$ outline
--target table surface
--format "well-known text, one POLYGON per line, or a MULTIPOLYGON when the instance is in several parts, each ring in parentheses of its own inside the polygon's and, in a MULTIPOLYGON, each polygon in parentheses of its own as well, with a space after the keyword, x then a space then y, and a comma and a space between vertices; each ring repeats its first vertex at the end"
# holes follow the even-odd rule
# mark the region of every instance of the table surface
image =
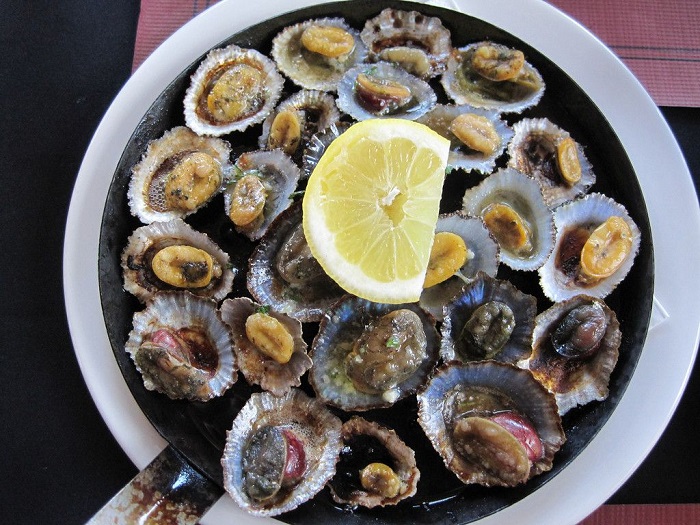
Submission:
MULTIPOLYGON (((64 0, 60 2, 36 1, 6 3, 0 21, 1 48, 0 59, 0 162, 4 184, 0 196, 2 301, 0 305, 0 460, 5 474, 0 482, 0 506, 6 523, 83 523, 137 472, 105 426, 84 383, 72 346, 64 311, 61 266, 64 227, 72 189, 85 149, 105 110, 129 77, 140 2, 136 0, 64 0)), ((696 444, 700 428, 700 365, 696 364, 689 385, 670 424, 648 458, 608 503, 700 503, 700 455, 696 444)), ((697 187, 700 177, 700 108, 661 108, 683 151, 697 187)))

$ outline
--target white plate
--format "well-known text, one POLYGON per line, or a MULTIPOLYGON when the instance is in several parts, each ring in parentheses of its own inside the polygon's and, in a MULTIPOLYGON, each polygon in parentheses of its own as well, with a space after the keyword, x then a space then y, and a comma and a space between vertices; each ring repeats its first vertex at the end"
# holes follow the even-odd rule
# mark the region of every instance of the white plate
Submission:
MULTIPOLYGON (((618 407, 599 433, 575 460, 548 483, 523 500, 479 522, 485 525, 505 523, 560 525, 580 521, 613 494, 635 470, 659 438, 674 411, 690 374, 698 345, 700 325, 700 275, 696 270, 700 262, 700 212, 690 174, 673 136, 651 98, 625 66, 604 45, 580 25, 541 0, 437 0, 429 3, 451 7, 500 27, 539 50, 568 73, 596 103, 620 139, 639 178, 648 209, 655 246, 655 296, 669 314, 667 319, 650 331, 636 371, 618 407)), ((257 0, 254 9, 242 9, 239 0, 226 0, 201 14, 176 32, 148 58, 125 85, 102 120, 87 151, 76 182, 67 221, 64 251, 64 290, 69 325, 79 364, 92 396, 112 434, 139 469, 145 467, 166 445, 139 409, 126 386, 112 353, 101 312, 98 284, 97 253, 102 212, 110 181, 125 145, 150 104, 181 71, 209 48, 248 26, 289 11, 323 2, 315 0, 257 0)), ((202 520, 203 525, 230 523, 261 523, 239 510, 230 498, 222 497, 202 520)))

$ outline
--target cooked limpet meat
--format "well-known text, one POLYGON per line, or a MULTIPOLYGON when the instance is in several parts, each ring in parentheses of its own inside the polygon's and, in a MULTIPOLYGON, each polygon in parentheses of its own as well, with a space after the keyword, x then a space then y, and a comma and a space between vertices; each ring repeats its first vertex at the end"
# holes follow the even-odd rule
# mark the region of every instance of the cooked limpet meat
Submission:
POLYGON ((444 309, 444 321, 441 327, 441 356, 446 360, 472 361, 490 359, 514 364, 530 355, 531 347, 531 339, 537 311, 537 302, 535 297, 522 292, 509 282, 492 278, 480 272, 473 281, 465 286, 444 309))
POLYGON ((511 365, 490 361, 464 364, 449 362, 439 368, 422 391, 418 393, 419 413, 418 420, 426 435, 447 466, 463 483, 490 486, 515 486, 523 483, 540 473, 551 469, 553 457, 566 440, 553 396, 526 371, 511 365))
POLYGON ((363 62, 367 55, 367 49, 360 39, 357 31, 349 27, 342 18, 322 18, 302 22, 285 28, 273 38, 271 54, 279 69, 296 84, 305 89, 331 92, 336 90, 338 82, 345 72, 356 64, 363 62))
POLYGON ((347 57, 354 50, 355 42, 353 35, 348 31, 340 27, 328 25, 311 25, 302 32, 300 40, 303 47, 309 52, 316 53, 329 58, 336 58, 347 57))
POLYGON ((511 49, 503 45, 491 43, 485 43, 476 47, 471 57, 471 68, 485 78, 496 82, 515 79, 521 74, 525 61, 524 54, 519 50, 511 49))
POLYGON ((465 264, 470 253, 463 238, 457 234, 446 231, 440 231, 435 233, 433 244, 431 250, 424 284, 424 288, 430 288, 445 281, 456 274, 465 264))
POLYGON ((424 382, 437 361, 439 341, 434 319, 414 304, 392 305, 371 302, 349 295, 336 303, 322 319, 310 353, 314 363, 309 374, 309 381, 319 398, 329 404, 347 411, 361 411, 389 406, 414 392, 424 382))
POLYGON ((284 81, 271 60, 254 49, 247 49, 234 45, 212 50, 201 63, 193 75, 184 100, 184 113, 187 126, 198 134, 219 136, 236 131, 241 131, 252 125, 263 121, 276 105, 280 97, 284 81))
POLYGON ((351 352, 347 354, 344 364, 346 374, 358 391, 373 394, 382 394, 394 388, 414 374, 427 355, 427 338, 420 318, 415 312, 405 309, 398 309, 390 312, 376 319, 371 320, 353 346, 351 352))
POLYGON ((341 110, 357 120, 387 117, 416 120, 432 108, 437 100, 437 96, 428 83, 398 67, 386 62, 379 62, 374 64, 361 64, 347 71, 339 83, 337 105, 341 110))
POLYGON ((370 52, 370 58, 374 61, 382 61, 394 63, 414 75, 426 79, 436 76, 444 71, 447 58, 452 48, 450 31, 443 26, 440 18, 427 16, 417 11, 405 11, 387 8, 374 18, 367 20, 360 35, 370 52))
POLYGON ((394 505, 415 494, 420 476, 416 463, 414 451, 403 442, 394 430, 354 415, 342 428, 343 445, 334 478, 329 482, 332 497, 338 503, 350 505, 359 505, 369 508, 380 506, 394 505))
POLYGON ((238 231, 252 240, 260 239, 275 218, 292 204, 291 197, 297 186, 301 172, 289 156, 280 150, 254 151, 241 154, 236 162, 232 178, 228 181, 224 195, 224 203, 226 212, 238 231))
POLYGON ((448 96, 458 104, 468 104, 475 107, 497 110, 504 113, 518 113, 537 104, 544 92, 545 85, 539 72, 525 60, 522 51, 511 49, 501 44, 486 41, 472 44, 453 50, 447 62, 447 69, 441 78, 441 82, 448 96))
POLYGON ((158 292, 152 299, 144 311, 134 313, 133 328, 126 343, 126 350, 132 358, 138 371, 142 374, 146 389, 159 391, 172 399, 183 399, 205 401, 221 395, 237 380, 237 368, 230 331, 221 318, 214 301, 196 296, 188 292, 158 292))
POLYGON ((592 193, 583 198, 558 207, 554 213, 557 235, 553 253, 539 272, 541 285, 545 295, 553 301, 560 301, 582 293, 603 299, 624 279, 631 268, 641 242, 641 233, 623 206, 608 197, 598 193, 592 193))
POLYGON ((548 205, 552 209, 587 192, 596 180, 592 167, 585 155, 582 147, 565 131, 543 117, 538 119, 523 119, 513 125, 514 136, 508 146, 509 161, 507 165, 535 178, 542 188, 543 194, 548 205))
POLYGON ((334 475, 342 444, 341 431, 341 421, 328 410, 319 400, 311 398, 298 389, 293 389, 279 398, 268 392, 253 393, 236 417, 227 436, 222 461, 225 489, 241 508, 256 516, 275 516, 289 511, 314 497, 334 475))
POLYGON ((310 139, 312 135, 328 128, 339 121, 340 115, 333 96, 325 92, 313 90, 300 90, 280 103, 274 111, 267 117, 263 123, 262 133, 258 140, 261 149, 272 149, 279 148, 296 160, 302 152, 303 147, 310 139))
POLYGON ((249 383, 255 384, 279 397, 302 383, 300 377, 310 368, 312 363, 307 354, 307 346, 302 337, 302 327, 300 322, 284 314, 276 312, 271 308, 254 302, 246 297, 225 300, 221 306, 222 319, 231 328, 239 368, 249 383))
POLYGON ((601 401, 607 398, 610 375, 617 362, 621 340, 621 334, 615 313, 601 300, 587 295, 578 295, 565 301, 559 302, 537 316, 533 338, 532 355, 518 364, 522 367, 529 369, 537 380, 555 395, 561 416, 577 406, 594 401, 601 401))
POLYGON ((633 234, 631 228, 624 218, 617 216, 612 216, 594 230, 586 241, 581 251, 581 279, 585 281, 593 281, 609 277, 619 269, 625 260, 632 253, 633 241, 633 234))
POLYGON ((221 300, 231 291, 236 270, 231 267, 229 256, 218 247, 207 235, 196 231, 179 218, 166 222, 154 222, 136 229, 129 238, 126 247, 122 253, 121 262, 125 290, 135 295, 142 303, 150 300, 156 292, 165 290, 186 289, 196 295, 221 300))
POLYGON ((429 312, 439 321, 443 321, 443 307, 455 297, 466 283, 472 281, 480 271, 494 277, 498 271, 499 261, 499 246, 480 218, 467 216, 461 212, 440 215, 436 225, 436 233, 426 278, 434 279, 438 276, 448 278, 428 287, 426 282, 419 301, 420 306, 429 312), (462 265, 455 269, 456 262, 461 259, 464 254, 462 265), (447 239, 446 246, 441 239, 447 239), (462 252, 462 243, 466 251, 462 252), (462 241, 457 241, 454 236, 462 241))
POLYGON ((478 108, 467 105, 446 105, 438 104, 418 120, 451 141, 450 153, 448 159, 448 167, 462 169, 466 171, 477 171, 484 174, 491 173, 495 167, 497 159, 502 155, 514 133, 497 111, 478 108))
POLYGON ((328 276, 311 253, 303 231, 301 209, 301 202, 294 204, 274 220, 254 250, 250 258, 247 279, 247 287, 253 297, 259 304, 271 306, 273 310, 284 313, 302 322, 311 322, 320 320, 329 307, 344 294, 343 290, 328 276))
POLYGON ((268 149, 282 149, 283 152, 291 156, 296 152, 301 142, 301 122, 296 112, 289 110, 283 110, 275 114, 270 127, 269 134, 266 145, 268 149))
POLYGON ((200 137, 183 125, 167 131, 158 139, 149 142, 145 153, 139 162, 133 167, 128 192, 130 212, 146 224, 156 221, 166 221, 178 218, 183 218, 195 212, 206 204, 221 190, 223 181, 231 167, 229 161, 230 145, 225 141, 211 137, 200 137))
POLYGON ((539 184, 532 178, 515 170, 507 168, 500 170, 486 178, 477 186, 466 190, 463 200, 463 209, 465 213, 482 218, 490 232, 500 244, 500 260, 515 270, 535 270, 543 265, 552 251, 555 235, 553 215, 546 204, 539 184))

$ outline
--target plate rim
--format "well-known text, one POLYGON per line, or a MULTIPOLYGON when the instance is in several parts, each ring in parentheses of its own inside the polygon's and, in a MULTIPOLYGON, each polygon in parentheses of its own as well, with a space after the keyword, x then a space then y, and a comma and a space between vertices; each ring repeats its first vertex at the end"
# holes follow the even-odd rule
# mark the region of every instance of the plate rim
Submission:
MULTIPOLYGON (((500 27, 539 50, 578 83, 601 110, 620 139, 639 178, 652 226, 656 272, 655 295, 671 316, 649 332, 638 366, 616 410, 591 443, 555 478, 524 499, 477 522, 488 525, 511 522, 516 518, 519 523, 577 523, 610 497, 638 467, 660 437, 675 410, 691 373, 700 337, 700 299, 689 292, 700 288, 700 277, 683 270, 697 266, 700 256, 687 249, 700 241, 700 213, 692 179, 676 141, 656 105, 630 71, 606 46, 580 24, 543 0, 493 0, 487 3, 477 0, 425 1, 424 3, 452 8, 500 27), (622 433, 632 433, 634 438, 625 442, 625 453, 607 461, 603 472, 590 467, 622 433), (536 31, 552 24, 559 25, 568 39, 554 43, 548 31, 536 31), (679 173, 670 182, 654 168, 659 157, 668 159, 663 172, 679 173), (645 385, 661 376, 665 389, 652 395, 645 385), (576 501, 556 496, 582 486, 592 490, 578 491, 576 501), (647 127, 656 131, 654 144, 648 144, 640 135, 647 127), (665 358, 664 345, 678 350, 672 364, 665 358), (512 9, 524 10, 526 17, 511 17, 512 9), (669 209, 664 204, 670 196, 678 203, 669 209), (648 417, 634 417, 643 406, 648 417), (612 84, 625 94, 609 93, 612 84), (679 233, 674 225, 682 223, 688 225, 679 233), (640 419, 656 421, 654 425, 644 425, 640 419), (548 516, 538 514, 545 505, 548 516)), ((151 102, 178 73, 211 47, 238 31, 279 14, 327 2, 316 0, 261 0, 253 10, 240 10, 234 0, 224 0, 197 16, 170 36, 129 79, 106 112, 87 149, 76 179, 66 224, 63 266, 64 295, 69 328, 79 366, 94 402, 118 443, 138 468, 144 468, 167 444, 150 424, 130 394, 111 350, 100 308, 97 271, 97 252, 104 199, 113 173, 124 146, 151 102)), ((237 507, 229 497, 220 499, 201 521, 205 525, 218 524, 235 517, 245 523, 259 523, 237 507)))

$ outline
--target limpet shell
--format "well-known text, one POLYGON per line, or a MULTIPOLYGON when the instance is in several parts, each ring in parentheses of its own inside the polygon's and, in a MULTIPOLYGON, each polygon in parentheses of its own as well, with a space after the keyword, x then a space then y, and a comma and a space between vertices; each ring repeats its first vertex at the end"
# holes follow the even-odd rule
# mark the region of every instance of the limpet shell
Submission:
POLYGON ((415 452, 403 442, 394 430, 358 416, 354 416, 342 425, 342 435, 344 444, 334 478, 328 483, 333 499, 338 503, 349 505, 360 505, 367 508, 373 508, 379 506, 395 505, 401 501, 416 494, 420 473, 416 465, 415 452), (400 483, 397 495, 390 497, 366 490, 360 483, 358 468, 377 462, 382 463, 393 469, 400 483))
POLYGON ((358 121, 377 118, 403 118, 409 120, 416 120, 432 108, 437 103, 437 97, 431 86, 426 82, 417 77, 394 65, 386 62, 380 62, 372 64, 363 64, 353 67, 344 74, 338 85, 338 98, 336 102, 340 110, 346 113, 358 121), (360 73, 377 79, 397 82, 410 90, 411 98, 408 103, 391 112, 379 114, 364 106, 357 96, 356 87, 356 82, 360 73))
POLYGON ((342 445, 341 432, 342 422, 326 408, 321 401, 309 397, 300 390, 293 389, 279 398, 268 392, 253 393, 233 421, 231 430, 227 432, 226 443, 221 461, 223 469, 224 487, 239 507, 256 516, 275 516, 292 510, 315 496, 333 476, 342 445), (268 425, 291 431, 303 444, 307 467, 303 477, 296 485, 283 489, 269 500, 257 501, 249 497, 244 488, 244 473, 242 463, 245 448, 254 431, 268 425))
POLYGON ((292 111, 297 117, 301 125, 301 140, 297 152, 302 150, 304 144, 308 142, 313 134, 325 130, 340 120, 340 114, 335 103, 335 98, 328 93, 315 90, 301 90, 282 101, 268 117, 263 121, 262 133, 258 141, 259 147, 267 150, 270 131, 275 118, 278 114, 284 111, 292 111))
POLYGON ((367 48, 359 37, 359 32, 348 26, 343 18, 321 18, 302 22, 286 28, 276 35, 273 40, 271 54, 279 69, 298 86, 307 89, 332 92, 336 91, 339 80, 348 69, 359 63, 364 61, 367 55, 367 48), (306 50, 301 43, 301 37, 305 30, 313 25, 331 26, 340 28, 352 35, 355 41, 355 47, 348 57, 338 59, 328 58, 306 50))
POLYGON ((314 134, 309 140, 302 156, 302 178, 308 178, 311 174, 328 147, 332 142, 349 128, 351 124, 344 122, 337 122, 332 124, 326 129, 314 134))
POLYGON ((133 168, 128 190, 128 200, 131 213, 146 224, 156 221, 167 221, 178 218, 185 218, 207 204, 223 187, 223 182, 231 168, 229 158, 231 149, 228 142, 214 137, 201 137, 185 126, 179 126, 167 131, 159 138, 149 142, 146 151, 140 160, 133 168), (212 158, 220 167, 221 183, 208 199, 195 209, 189 210, 168 209, 165 194, 165 186, 166 178, 173 166, 177 165, 179 158, 193 152, 201 152, 212 158))
POLYGON ((626 276, 632 267, 641 242, 641 233, 625 208, 611 198, 599 193, 592 193, 581 198, 560 206, 554 210, 554 219, 557 231, 556 240, 551 256, 539 270, 540 283, 545 295, 553 301, 561 301, 579 294, 585 294, 602 299, 609 295, 626 276), (584 283, 577 277, 580 266, 580 250, 592 231, 613 215, 623 218, 632 231, 632 250, 615 272, 608 277, 592 283, 584 283), (563 255, 565 247, 567 252, 572 251, 576 245, 578 249, 577 253, 563 255), (575 242, 572 236, 579 231, 578 238, 575 242), (567 257, 565 265, 560 257, 567 257))
POLYGON ((573 408, 594 401, 601 401, 607 398, 609 379, 618 359, 622 335, 616 315, 601 299, 585 295, 578 295, 564 301, 556 303, 551 307, 537 316, 533 334, 532 355, 517 365, 532 371, 535 378, 554 394, 561 416, 573 408), (607 321, 606 330, 593 356, 588 358, 564 358, 553 349, 551 338, 552 333, 569 312, 580 306, 596 304, 601 306, 607 321))
POLYGON ((577 156, 581 169, 581 179, 574 184, 568 184, 563 180, 557 164, 557 144, 570 136, 568 132, 560 128, 544 117, 536 119, 523 119, 513 125, 514 134, 508 146, 509 166, 533 177, 540 183, 545 200, 550 208, 554 208, 583 194, 595 183, 596 177, 591 164, 587 159, 581 145, 576 143, 577 156))
MULTIPOLYGON (((237 365, 230 331, 223 321, 214 301, 184 292, 158 292, 143 310, 133 315, 133 328, 130 332, 125 348, 134 361, 137 369, 143 376, 145 389, 166 393, 170 398, 203 401, 220 396, 235 383, 237 376, 237 365), (201 343, 197 345, 196 352, 190 352, 186 361, 171 370, 177 374, 166 375, 167 386, 142 368, 139 364, 143 344, 148 343, 156 332, 163 329, 174 332, 191 329, 201 335, 216 354, 215 360, 209 352, 204 355, 201 343)), ((157 356, 151 356, 152 363, 162 371, 159 363, 162 359, 157 356)), ((176 356, 182 361, 182 355, 176 356)))
POLYGON ((555 231, 553 215, 544 200, 540 186, 533 178, 509 168, 505 168, 493 173, 476 186, 466 191, 463 200, 463 210, 469 215, 482 217, 487 207, 495 202, 509 205, 529 225, 532 248, 531 253, 519 254, 501 245, 500 261, 516 270, 536 270, 544 264, 552 251, 554 245, 555 231))
POLYGON ((260 240, 250 257, 247 278, 247 288, 257 302, 264 305, 269 305, 275 310, 286 314, 303 322, 319 321, 329 307, 345 293, 322 269, 316 261, 311 278, 298 283, 292 283, 285 279, 279 270, 277 262, 286 245, 294 235, 303 235, 301 202, 297 202, 277 217, 260 240))
MULTIPOLYGON (((259 178, 267 194, 262 214, 262 221, 255 221, 250 225, 236 226, 236 230, 245 235, 252 240, 256 240, 263 236, 275 218, 293 203, 292 195, 296 188, 301 174, 300 170, 290 157, 280 150, 259 150, 241 154, 236 161, 236 167, 242 174, 255 173, 259 178)), ((235 180, 229 180, 224 195, 224 204, 226 215, 230 213, 232 202, 232 196, 235 186, 235 180)))
POLYGON ((474 361, 478 359, 469 355, 468 345, 460 336, 467 322, 478 308, 489 302, 494 301, 507 305, 512 311, 515 323, 512 332, 504 345, 492 359, 501 362, 515 364, 530 355, 532 338, 537 310, 537 301, 535 297, 520 291, 509 281, 495 279, 481 272, 472 282, 464 286, 461 291, 444 309, 444 321, 441 327, 441 356, 444 361, 474 361))
POLYGON ((511 80, 495 81, 486 79, 471 68, 471 58, 475 50, 481 45, 490 42, 478 42, 453 50, 447 62, 447 69, 441 78, 441 82, 448 96, 457 104, 468 104, 477 107, 496 110, 503 113, 520 113, 526 109, 537 104, 544 93, 545 85, 539 72, 530 64, 526 61, 523 67, 523 73, 528 80, 528 86, 519 86, 511 80))
POLYGON ((485 174, 491 173, 495 168, 497 159, 502 155, 513 135, 513 131, 507 123, 501 119, 498 111, 472 107, 468 105, 448 105, 438 104, 427 113, 416 121, 424 124, 451 141, 450 151, 447 166, 453 168, 458 168, 467 171, 475 171, 485 174), (450 130, 450 125, 455 118, 464 114, 473 114, 484 117, 493 125, 496 132, 500 138, 500 146, 492 153, 488 155, 471 149, 464 145, 450 130))
POLYGON ((211 256, 219 276, 213 276, 209 284, 200 288, 187 288, 188 291, 196 295, 220 301, 231 291, 236 271, 230 265, 230 257, 205 234, 197 231, 179 218, 166 222, 154 222, 149 225, 137 228, 128 239, 127 244, 122 253, 121 262, 125 290, 133 294, 142 302, 148 302, 158 291, 173 290, 177 288, 160 280, 152 270, 151 262, 158 251, 169 246, 190 246, 204 251, 211 256))
POLYGON ((566 440, 553 395, 537 382, 529 371, 520 369, 512 365, 490 361, 464 363, 448 362, 437 369, 424 389, 418 393, 418 420, 426 435, 449 469, 465 484, 478 484, 488 486, 504 485, 503 481, 495 474, 484 469, 455 450, 452 435, 453 421, 449 421, 446 417, 450 407, 446 406, 451 394, 464 388, 472 388, 499 393, 507 399, 513 410, 529 419, 535 428, 544 448, 543 456, 530 467, 529 478, 552 469, 553 457, 566 440))
POLYGON ((307 353, 307 345, 302 336, 302 327, 300 322, 284 314, 280 314, 271 309, 267 313, 280 322, 293 337, 294 349, 290 360, 286 363, 282 364, 266 356, 259 351, 256 346, 246 335, 246 321, 249 316, 257 312, 262 306, 245 297, 227 299, 223 302, 220 308, 222 319, 230 327, 234 342, 234 350, 237 356, 239 368, 248 382, 257 385, 277 396, 283 395, 293 387, 301 386, 301 376, 311 367, 312 362, 307 353))
POLYGON ((375 17, 366 21, 360 36, 369 49, 371 60, 395 62, 410 73, 425 79, 437 76, 445 70, 447 59, 452 49, 450 31, 442 25, 440 18, 427 16, 417 11, 406 11, 387 8, 375 17), (391 59, 403 54, 411 54, 420 52, 421 62, 420 71, 414 66, 410 67, 400 61, 391 59))
POLYGON ((393 305, 371 302, 354 296, 346 295, 329 309, 321 320, 318 332, 313 342, 310 355, 314 363, 309 373, 309 381, 318 397, 328 404, 349 411, 363 411, 375 408, 387 407, 412 394, 424 383, 437 362, 439 341, 434 319, 414 303, 393 305), (352 351, 353 345, 371 321, 398 309, 407 309, 416 313, 422 322, 427 341, 426 356, 418 368, 411 376, 388 391, 375 394, 365 393, 356 389, 345 370, 345 357, 352 351))
POLYGON ((284 82, 273 61, 261 53, 253 49, 247 49, 234 45, 212 50, 201 63, 193 75, 184 100, 184 112, 186 125, 198 134, 219 136, 236 131, 241 131, 252 125, 263 121, 276 105, 281 95, 284 82), (250 66, 260 71, 263 77, 262 101, 256 101, 255 106, 239 117, 231 121, 218 121, 208 113, 206 98, 210 89, 210 83, 216 80, 227 70, 238 65, 250 66))

